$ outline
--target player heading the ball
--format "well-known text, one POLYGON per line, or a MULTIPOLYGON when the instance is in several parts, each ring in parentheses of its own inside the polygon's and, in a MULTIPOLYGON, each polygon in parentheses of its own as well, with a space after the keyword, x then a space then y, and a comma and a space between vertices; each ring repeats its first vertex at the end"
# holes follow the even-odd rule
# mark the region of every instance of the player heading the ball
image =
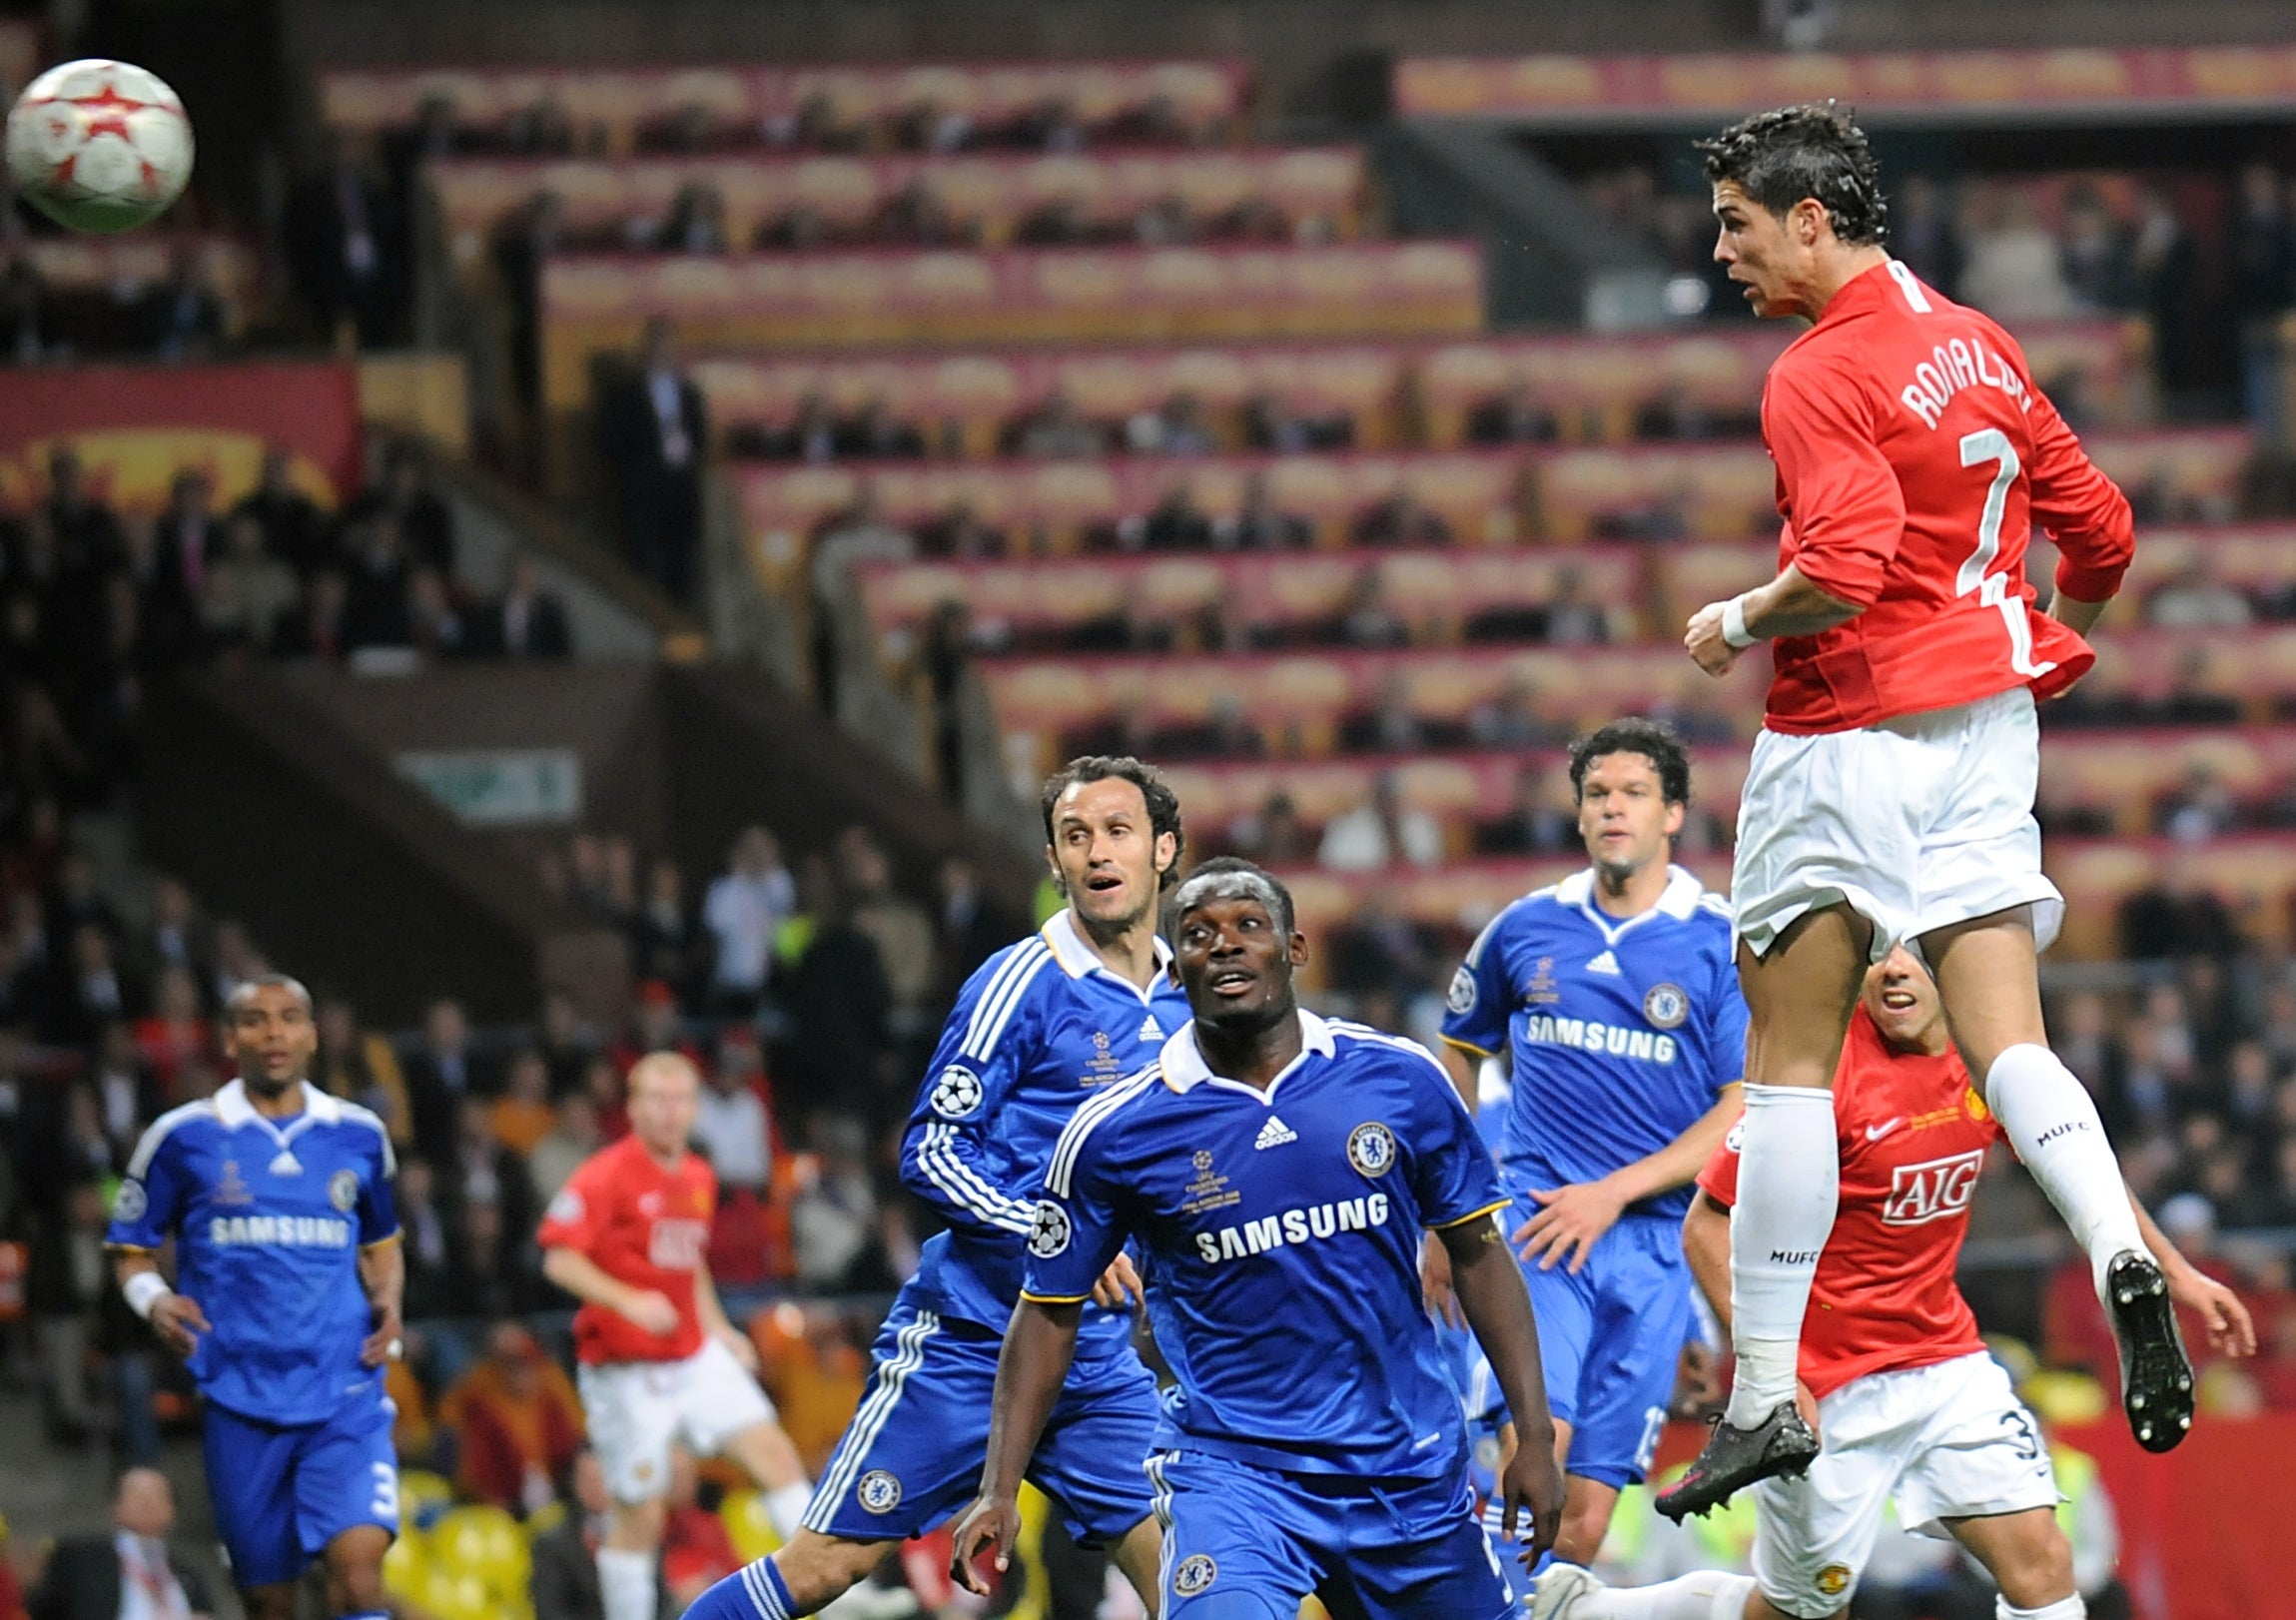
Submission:
POLYGON ((1178 887, 1171 908, 1175 965, 1192 1014, 1151 1066, 1081 1108, 1055 1146, 1029 1239, 1027 1275, 999 1369, 981 1494, 955 1530, 954 1575, 974 1592, 987 1590, 975 1559, 992 1548, 1003 1568, 1020 1530, 1017 1496, 1040 1433, 1058 1406, 1088 1298, 1129 1240, 1145 1251, 1148 1313, 1173 1374, 1149 1467, 1165 1532, 1163 1620, 1280 1620, 1318 1591, 1337 1613, 1416 1620, 1499 1620, 1515 1607, 1473 1511, 1461 1410, 1419 1290, 1420 1233, 1436 1228, 1449 1246, 1457 1298, 1494 1370, 1524 1440, 1500 1475, 1506 1529, 1527 1514, 1539 1549, 1551 1544, 1562 1501, 1529 1296, 1492 1215, 1507 1204, 1473 1122, 1438 1062, 1416 1044, 1300 1010, 1292 973, 1307 957, 1288 893, 1259 867, 1226 857, 1205 863, 1178 887))

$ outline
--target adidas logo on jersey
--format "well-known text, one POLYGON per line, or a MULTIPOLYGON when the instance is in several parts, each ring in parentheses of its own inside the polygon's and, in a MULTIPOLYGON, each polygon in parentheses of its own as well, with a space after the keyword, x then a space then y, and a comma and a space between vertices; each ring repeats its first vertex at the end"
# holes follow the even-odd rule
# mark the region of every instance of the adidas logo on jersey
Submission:
POLYGON ((1585 971, 1609 976, 1621 976, 1621 969, 1612 951, 1606 949, 1586 964, 1585 971))
POLYGON ((1166 1037, 1152 1014, 1146 1016, 1136 1038, 1141 1041, 1162 1042, 1166 1037))
POLYGON ((1254 1144, 1255 1150, 1263 1150, 1297 1141, 1297 1134, 1283 1124, 1279 1118, 1271 1115, 1260 1130, 1254 1144))

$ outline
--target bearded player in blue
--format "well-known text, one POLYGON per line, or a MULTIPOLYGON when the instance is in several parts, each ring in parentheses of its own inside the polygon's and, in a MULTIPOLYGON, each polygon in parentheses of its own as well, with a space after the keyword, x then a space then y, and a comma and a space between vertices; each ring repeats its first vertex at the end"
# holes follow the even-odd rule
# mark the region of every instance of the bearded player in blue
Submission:
MULTIPOLYGON (((1691 800, 1690 757, 1670 727, 1624 718, 1573 744, 1569 771, 1590 869, 1512 903, 1487 926, 1453 979, 1442 1034, 1461 1095, 1473 1099, 1481 1062, 1502 1055, 1510 1067, 1511 1106, 1497 1157, 1514 1206, 1506 1219, 1536 1306, 1547 1396, 1569 1492, 1554 1557, 1584 1566, 1597 1556, 1621 1488, 1644 1477, 1666 1415, 1695 1306, 1680 1234, 1693 1183, 1739 1113, 1748 1019, 1734 969, 1728 908, 1669 858, 1691 800)), ((1428 1247, 1429 1302, 1446 1309, 1442 1251, 1428 1247)))
POLYGON ((1020 1528, 1017 1494, 1045 1424, 1057 1411, 1088 1298, 1129 1239, 1139 1243, 1155 1340, 1175 1376, 1148 1467, 1164 1527, 1162 1620, 1291 1620, 1311 1592, 1340 1620, 1499 1620, 1514 1607, 1471 1507, 1460 1409, 1418 1288, 1420 1232, 1435 1229, 1451 1254, 1457 1296, 1527 1437, 1499 1479, 1509 1528, 1527 1508, 1539 1545, 1550 1539, 1563 1494, 1547 1433, 1530 1300, 1491 1214, 1505 1206, 1489 1157, 1438 1062, 1414 1044, 1300 1010, 1292 971, 1307 958, 1288 892, 1255 865, 1224 858, 1205 863, 1179 887, 1172 904, 1174 963, 1193 1015, 1148 1069, 1080 1109, 1054 1149, 1030 1238, 1027 1278, 1006 1338, 980 1495, 955 1532, 954 1575, 976 1593, 987 1589, 974 1561, 992 1547, 1004 1568, 1020 1528))
POLYGON ((345 1620, 385 1620, 382 1560, 398 1528, 398 1478, 382 1363, 400 1353, 403 1264, 390 1186, 394 1168, 386 1131, 377 1115, 319 1092, 306 1078, 319 1044, 308 991, 286 976, 261 975, 241 985, 227 1006, 228 1034, 239 1077, 214 1095, 163 1114, 142 1137, 117 1196, 108 1239, 126 1299, 187 1366, 204 1399, 206 1471, 219 1531, 250 1620, 294 1620, 298 1581, 315 1560, 324 1560, 330 1614, 345 1620), (177 1280, 172 1289, 158 1268, 159 1252, 174 1238, 177 1280))
MULTIPOLYGON (((1161 889, 1184 847, 1179 805, 1160 775, 1135 758, 1095 756, 1077 759, 1046 784, 1041 804, 1051 866, 1069 901, 1037 934, 991 957, 961 991, 921 1090, 904 1142, 903 1182, 948 1219, 949 1229, 931 1240, 878 1335, 869 1385, 790 1544, 712 1587, 687 1611, 688 1620, 785 1620, 821 1610, 866 1578, 896 1541, 933 1529, 970 1499, 989 1436, 990 1400, 1005 1328, 1013 1316, 1038 1191, 1056 1138, 1075 1115, 1153 1059, 1188 1008, 1168 974, 1169 952, 1155 931, 1161 889)), ((1113 1253, 1093 1282, 1078 1355, 1028 1470, 1083 1545, 1104 1547, 1152 1608, 1160 1540, 1143 1467, 1159 1413, 1153 1379, 1132 1345, 1129 1304, 1140 1283, 1129 1260, 1113 1253)))

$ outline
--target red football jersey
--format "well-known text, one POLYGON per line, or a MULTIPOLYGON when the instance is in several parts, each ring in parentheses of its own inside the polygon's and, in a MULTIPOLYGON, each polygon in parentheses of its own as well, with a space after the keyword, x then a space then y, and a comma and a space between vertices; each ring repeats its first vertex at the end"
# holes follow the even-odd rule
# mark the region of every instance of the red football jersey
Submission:
POLYGON ((1765 387, 1762 430, 1777 467, 1777 504, 1786 521, 1780 555, 1830 594, 1866 608, 1855 620, 1816 636, 1778 638, 1766 722, 1772 730, 1803 735, 1865 727, 1890 718, 1978 700, 2024 683, 2044 698, 2064 689, 2094 662, 2094 654, 2075 632, 2035 612, 2024 566, 2031 526, 2045 527, 2061 549, 2056 588, 2083 602, 2113 596, 2134 552, 2131 509, 2032 382, 2017 344, 1985 316, 1946 300, 1894 261, 1851 281, 1773 367, 1765 387))
POLYGON ((688 1152, 674 1170, 661 1167, 633 1135, 597 1153, 577 1170, 551 1202, 535 1238, 539 1247, 575 1247, 613 1278, 636 1288, 660 1291, 678 1307, 678 1326, 669 1335, 654 1335, 600 1304, 584 1303, 574 1317, 577 1355, 585 1363, 680 1360, 695 1354, 703 1343, 694 1276, 704 1260, 717 1200, 715 1173, 702 1157, 688 1152))
MULTIPOLYGON (((1839 1214, 1816 1270, 1801 1340, 1799 1373, 1819 1397, 1865 1374, 1936 1364, 1983 1348, 1975 1320, 1954 1279, 1973 1193, 1988 1149, 2001 1135, 1956 1051, 1936 1058, 1893 1053, 1862 1006, 1853 1017, 1834 1091, 1841 1160, 1839 1214)), ((1699 1178, 1699 1185, 1725 1208, 1736 1202, 1740 1133, 1735 1129, 1699 1178)))

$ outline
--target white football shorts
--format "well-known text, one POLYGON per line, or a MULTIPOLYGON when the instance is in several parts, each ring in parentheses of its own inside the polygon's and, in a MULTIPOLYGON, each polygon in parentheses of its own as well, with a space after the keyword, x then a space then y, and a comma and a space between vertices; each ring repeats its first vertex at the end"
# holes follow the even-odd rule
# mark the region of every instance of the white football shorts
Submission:
POLYGON ((668 1486, 672 1443, 682 1443, 699 1456, 714 1455, 733 1433, 777 1416, 770 1400, 724 1344, 710 1337, 696 1353, 682 1360, 583 1364, 578 1369, 578 1385, 590 1438, 615 1500, 635 1504, 663 1496, 668 1486))
POLYGON ((2004 1370, 1980 1351, 1927 1367, 1866 1375, 1836 1390, 1819 1402, 1823 1451, 1803 1479, 1768 1479, 1754 1486, 1759 1510, 1753 1569, 1765 1597, 1784 1613, 1817 1620, 1846 1608, 1876 1544, 1887 1504, 1894 1502, 1900 1524, 1913 1533, 1944 1538, 1943 1519, 1995 1515, 2056 1506, 2060 1498, 2038 1423, 2018 1400, 2004 1370))
POLYGON ((1873 960, 1936 928, 2028 905, 2038 946, 2046 948, 2062 924, 2063 897, 2040 870, 2040 836, 2032 813, 2038 772, 2038 730, 2032 694, 2021 686, 1972 703, 1912 715, 1856 730, 1807 736, 1760 732, 1741 803, 1731 894, 1735 936, 1761 956, 1796 919, 1815 909, 1845 903, 1874 924, 1873 960))

